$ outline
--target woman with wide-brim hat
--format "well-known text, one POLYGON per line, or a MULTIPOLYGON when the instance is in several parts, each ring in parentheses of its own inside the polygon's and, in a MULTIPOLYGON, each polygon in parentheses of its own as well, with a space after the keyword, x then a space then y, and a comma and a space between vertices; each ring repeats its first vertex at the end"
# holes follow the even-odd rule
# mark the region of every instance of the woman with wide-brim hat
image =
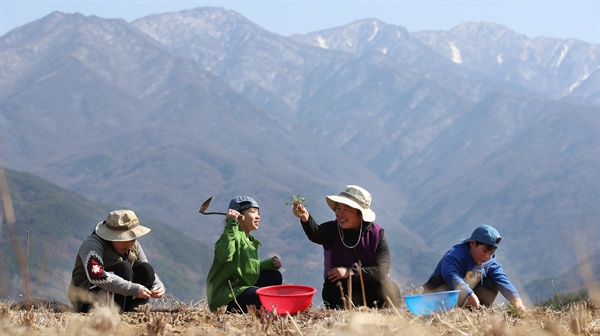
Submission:
POLYGON ((300 219, 304 231, 309 240, 324 247, 324 280, 322 294, 325 305, 330 308, 342 309, 351 305, 382 308, 390 306, 390 302, 397 308, 401 303, 401 294, 398 286, 390 277, 390 253, 384 229, 375 222, 376 215, 371 208, 371 194, 361 186, 349 185, 336 196, 326 196, 326 201, 329 207, 334 211, 336 219, 318 225, 305 206, 298 202, 293 205, 293 214, 300 219), (352 302, 344 302, 345 298, 350 298, 352 302), (352 285, 347 285, 350 277, 352 285), (340 284, 343 290, 343 297, 340 289, 340 284))
POLYGON ((135 307, 147 303, 149 298, 162 298, 165 292, 164 286, 148 261, 144 252, 137 239, 147 234, 151 230, 141 225, 135 213, 130 210, 115 210, 110 212, 105 220, 97 224, 93 233, 84 240, 80 247, 76 258, 68 295, 74 309, 79 312, 88 312, 96 303, 116 303, 122 311, 133 311, 135 307))

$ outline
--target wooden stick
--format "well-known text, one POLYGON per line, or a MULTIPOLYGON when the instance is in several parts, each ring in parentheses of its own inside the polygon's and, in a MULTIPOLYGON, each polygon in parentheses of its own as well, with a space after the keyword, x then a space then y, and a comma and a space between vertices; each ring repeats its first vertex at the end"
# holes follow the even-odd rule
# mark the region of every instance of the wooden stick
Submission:
POLYGON ((69 285, 70 284, 57 275, 43 266, 40 265, 35 262, 33 262, 35 265, 45 270, 60 280, 67 285, 69 285))
MULTIPOLYGON (((3 166, 0 166, 0 196, 2 200, 2 206, 8 229, 10 238, 15 256, 21 275, 25 278, 24 281, 26 282, 25 258, 22 252, 16 228, 16 222, 14 210, 3 166)), ((29 301, 29 293, 27 289, 27 285, 25 282, 26 292, 26 300, 29 301)))
POLYGON ((357 264, 357 267, 359 275, 361 285, 362 289, 363 306, 366 307, 367 307, 366 296, 365 291, 364 280, 363 280, 361 264, 360 259, 357 264))
POLYGON ((25 285, 26 299, 28 302, 30 298, 29 281, 29 266, 28 268, 29 263, 30 243, 30 228, 28 225, 27 232, 27 246, 25 264, 25 285))

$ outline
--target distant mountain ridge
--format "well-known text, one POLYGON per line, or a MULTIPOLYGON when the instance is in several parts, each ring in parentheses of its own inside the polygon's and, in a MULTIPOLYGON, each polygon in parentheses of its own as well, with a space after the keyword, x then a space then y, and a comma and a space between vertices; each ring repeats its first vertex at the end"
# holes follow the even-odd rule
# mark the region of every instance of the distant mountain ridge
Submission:
POLYGON ((539 278, 557 276, 573 259, 572 242, 560 241, 569 228, 591 233, 598 222, 598 128, 594 126, 600 101, 597 89, 598 46, 573 40, 529 39, 493 23, 467 23, 447 32, 410 32, 371 18, 304 36, 283 37, 265 30, 232 11, 207 7, 178 12, 153 15, 130 23, 56 12, 2 36, 1 112, 3 160, 8 167, 28 171, 91 198, 136 208, 211 245, 219 232, 219 219, 199 216, 198 205, 209 196, 215 197, 211 206, 223 208, 236 194, 251 194, 261 204, 262 226, 257 235, 264 245, 264 254, 281 254, 288 280, 320 286, 321 251, 304 238, 298 223, 284 204, 290 195, 301 194, 310 200, 309 211, 323 222, 334 217, 323 201, 325 195, 337 193, 346 184, 361 184, 374 194, 373 207, 392 244, 393 275, 404 285, 423 283, 444 251, 482 222, 497 226, 505 238, 501 253, 504 265, 518 275, 524 285, 539 278), (545 263, 535 263, 536 253, 549 241, 558 241, 554 249, 544 249, 545 263))
POLYGON ((549 38, 540 38, 532 39, 517 33, 501 25, 484 22, 470 22, 459 25, 449 31, 428 31, 412 33, 401 27, 386 24, 378 20, 360 20, 346 26, 294 37, 298 41, 333 50, 341 50, 359 56, 372 50, 376 50, 404 63, 421 64, 439 68, 447 68, 451 67, 447 62, 455 63, 463 69, 469 69, 494 80, 499 83, 504 83, 543 95, 552 99, 566 97, 572 94, 594 104, 599 104, 597 90, 586 88, 588 82, 598 82, 598 45, 592 45, 575 39, 565 40, 549 38))

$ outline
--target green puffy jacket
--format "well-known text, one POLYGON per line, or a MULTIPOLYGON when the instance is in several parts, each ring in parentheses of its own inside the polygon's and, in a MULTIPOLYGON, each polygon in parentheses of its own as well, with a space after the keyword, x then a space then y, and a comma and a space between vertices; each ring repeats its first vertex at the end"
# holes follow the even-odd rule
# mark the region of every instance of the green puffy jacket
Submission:
POLYGON ((255 285, 261 270, 274 270, 272 257, 261 262, 258 253, 258 248, 262 243, 251 235, 247 238, 245 232, 241 229, 237 220, 228 218, 225 225, 223 233, 215 244, 214 255, 213 261, 207 277, 206 288, 208 305, 210 310, 214 311, 220 307, 226 305, 245 290, 255 285))

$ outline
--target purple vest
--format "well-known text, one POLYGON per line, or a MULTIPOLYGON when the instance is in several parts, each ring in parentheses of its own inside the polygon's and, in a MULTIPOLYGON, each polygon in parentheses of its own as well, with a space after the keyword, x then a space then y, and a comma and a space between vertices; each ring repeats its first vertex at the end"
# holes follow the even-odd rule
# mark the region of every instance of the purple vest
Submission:
MULTIPOLYGON (((373 221, 371 228, 367 231, 363 232, 358 245, 352 249, 345 247, 341 240, 339 234, 335 235, 332 245, 329 249, 324 249, 324 271, 323 275, 325 280, 327 279, 327 272, 334 267, 347 267, 351 268, 354 264, 360 260, 362 266, 371 266, 375 265, 376 259, 376 252, 380 239, 381 227, 373 221)), ((364 231, 365 224, 363 224, 363 229, 364 231)))

